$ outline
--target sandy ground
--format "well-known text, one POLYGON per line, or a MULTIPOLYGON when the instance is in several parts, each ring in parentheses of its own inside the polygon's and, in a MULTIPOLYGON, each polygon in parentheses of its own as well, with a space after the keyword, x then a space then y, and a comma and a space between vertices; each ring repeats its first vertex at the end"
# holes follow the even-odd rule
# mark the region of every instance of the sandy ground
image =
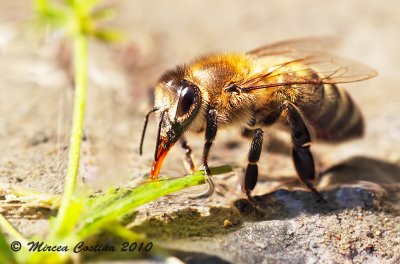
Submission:
MULTIPOLYGON (((245 51, 278 40, 308 36, 334 35, 343 38, 343 45, 335 52, 373 66, 379 73, 376 79, 345 85, 363 111, 367 124, 367 133, 363 139, 332 146, 317 144, 312 148, 321 172, 334 166, 326 173, 319 186, 330 200, 330 206, 325 208, 315 204, 311 196, 291 180, 295 174, 285 145, 270 136, 271 150, 278 149, 280 153, 262 152, 260 181, 255 191, 268 209, 266 213, 257 213, 243 206, 238 185, 246 159, 248 141, 238 139, 238 131, 220 131, 211 155, 211 165, 229 164, 235 167, 235 174, 219 180, 222 193, 204 201, 190 201, 187 192, 163 199, 140 209, 137 220, 143 230, 157 230, 157 235, 183 259, 195 261, 203 259, 241 263, 318 263, 345 262, 394 263, 400 260, 400 229, 399 206, 400 176, 398 164, 400 160, 400 121, 398 117, 400 57, 399 15, 400 2, 393 0, 383 3, 363 0, 326 2, 316 1, 222 1, 114 1, 120 14, 112 24, 125 30, 129 42, 111 47, 92 42, 90 50, 90 80, 80 172, 81 180, 95 190, 123 184, 135 178, 148 175, 154 149, 156 126, 150 121, 143 158, 138 155, 138 144, 144 114, 151 105, 149 95, 156 79, 164 70, 208 52, 231 50, 245 51), (173 222, 194 228, 179 233, 173 222), (233 221, 232 228, 221 228, 226 219, 233 221), (290 192, 282 191, 289 186, 295 188, 290 192)), ((29 1, 0 1, 0 190, 23 189, 52 193, 62 192, 67 153, 73 91, 69 72, 68 47, 57 35, 42 39, 41 33, 28 22, 33 16, 29 1)), ((7 207, 3 202, 1 209, 25 235, 32 235, 47 225, 44 214, 7 207)), ((166 175, 183 175, 182 151, 176 147, 167 157, 162 173, 166 175)), ((188 138, 199 161, 204 136, 193 135, 188 138)))

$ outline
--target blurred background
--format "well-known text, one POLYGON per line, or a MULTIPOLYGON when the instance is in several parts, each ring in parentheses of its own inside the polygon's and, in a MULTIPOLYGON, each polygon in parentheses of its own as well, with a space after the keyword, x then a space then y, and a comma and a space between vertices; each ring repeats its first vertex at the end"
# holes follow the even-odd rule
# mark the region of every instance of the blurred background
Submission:
MULTIPOLYGON (((368 125, 365 138, 336 146, 315 145, 314 149, 319 167, 324 168, 354 155, 368 156, 396 163, 400 157, 400 122, 398 118, 400 57, 400 15, 400 2, 396 0, 382 2, 358 0, 321 1, 315 0, 293 1, 231 1, 227 0, 187 1, 182 0, 168 1, 104 1, 103 5, 115 6, 117 12, 114 20, 107 24, 122 30, 126 37, 125 42, 109 45, 94 41, 90 42, 89 90, 80 175, 88 185, 96 189, 125 183, 135 177, 148 175, 154 150, 156 129, 154 121, 150 122, 145 143, 145 153, 143 157, 138 156, 138 147, 143 118, 152 103, 152 88, 163 71, 181 63, 185 63, 202 54, 221 51, 246 51, 275 41, 300 37, 329 35, 340 37, 344 44, 335 52, 371 66, 379 72, 379 76, 367 81, 346 85, 353 98, 361 107, 368 125)), ((0 183, 2 188, 18 187, 55 193, 61 193, 66 162, 72 107, 71 48, 61 34, 52 34, 35 26, 32 2, 20 0, 9 1, 0 0, 0 183)), ((233 149, 231 143, 237 140, 238 131, 225 131, 218 135, 211 157, 211 165, 229 164, 240 168, 244 166, 249 143, 240 139, 233 149)), ((287 175, 294 178, 294 171, 290 159, 286 154, 262 154, 261 166, 262 176, 287 175)), ((176 147, 169 155, 162 170, 162 174, 178 176, 186 173, 181 161, 183 152, 176 147)), ((203 136, 194 136, 188 137, 199 162, 203 136)))

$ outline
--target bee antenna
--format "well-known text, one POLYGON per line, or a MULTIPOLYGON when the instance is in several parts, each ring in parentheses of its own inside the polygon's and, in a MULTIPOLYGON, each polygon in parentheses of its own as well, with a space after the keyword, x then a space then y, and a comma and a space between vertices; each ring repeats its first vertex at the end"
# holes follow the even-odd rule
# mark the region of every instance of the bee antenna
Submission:
POLYGON ((154 158, 155 162, 157 159, 157 153, 160 142, 160 136, 162 125, 162 123, 164 118, 165 112, 168 110, 163 110, 161 113, 159 122, 158 127, 157 138, 155 151, 154 158))
POLYGON ((159 110, 159 108, 157 107, 152 107, 154 108, 150 109, 146 115, 144 122, 144 126, 142 132, 140 143, 139 152, 140 155, 142 155, 142 151, 144 139, 148 122, 148 121, 150 114, 151 114, 159 110))

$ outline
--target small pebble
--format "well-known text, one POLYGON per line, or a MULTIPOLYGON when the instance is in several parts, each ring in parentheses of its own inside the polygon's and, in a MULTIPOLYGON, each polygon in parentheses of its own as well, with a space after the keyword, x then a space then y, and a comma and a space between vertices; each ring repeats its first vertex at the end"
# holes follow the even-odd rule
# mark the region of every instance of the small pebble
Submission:
POLYGON ((259 242, 257 242, 256 241, 255 246, 263 250, 265 250, 267 247, 268 246, 264 244, 259 242))
POLYGON ((225 227, 229 227, 233 226, 232 222, 228 219, 225 219, 223 225, 225 227))

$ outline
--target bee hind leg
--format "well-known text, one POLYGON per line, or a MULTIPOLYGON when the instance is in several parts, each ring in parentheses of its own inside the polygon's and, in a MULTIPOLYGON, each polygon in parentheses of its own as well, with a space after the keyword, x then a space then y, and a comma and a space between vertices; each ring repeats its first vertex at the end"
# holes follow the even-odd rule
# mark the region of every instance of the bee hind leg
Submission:
POLYGON ((205 143, 203 149, 202 162, 203 162, 206 179, 206 182, 208 186, 208 189, 203 193, 198 196, 192 197, 190 198, 194 199, 198 199, 210 197, 214 192, 215 188, 214 184, 211 178, 211 171, 208 165, 208 158, 210 150, 216 135, 218 129, 217 124, 217 114, 215 109, 211 109, 208 111, 207 118, 207 124, 205 134, 205 143))
POLYGON ((317 191, 312 182, 315 178, 315 167, 313 158, 312 154, 310 150, 311 139, 310 134, 306 126, 301 114, 297 108, 297 107, 290 103, 287 104, 288 114, 288 119, 291 131, 292 141, 293 146, 292 149, 292 156, 296 170, 300 179, 307 187, 313 194, 318 202, 327 202, 318 191, 317 191))
POLYGON ((193 160, 192 150, 190 146, 189 146, 185 137, 183 135, 180 139, 180 142, 181 146, 185 152, 185 157, 184 155, 183 162, 185 167, 188 172, 188 173, 192 173, 196 171, 197 171, 197 167, 193 160))
MULTIPOLYGON (((261 153, 263 142, 263 130, 259 128, 254 130, 253 137, 250 149, 248 155, 248 164, 245 172, 244 181, 242 185, 242 190, 246 195, 248 199, 255 207, 259 207, 259 203, 251 196, 251 192, 255 187, 258 177, 258 167, 257 163, 259 159, 261 153)), ((245 132, 249 132, 248 130, 244 131, 245 132)), ((247 136, 249 135, 244 135, 247 136)))

